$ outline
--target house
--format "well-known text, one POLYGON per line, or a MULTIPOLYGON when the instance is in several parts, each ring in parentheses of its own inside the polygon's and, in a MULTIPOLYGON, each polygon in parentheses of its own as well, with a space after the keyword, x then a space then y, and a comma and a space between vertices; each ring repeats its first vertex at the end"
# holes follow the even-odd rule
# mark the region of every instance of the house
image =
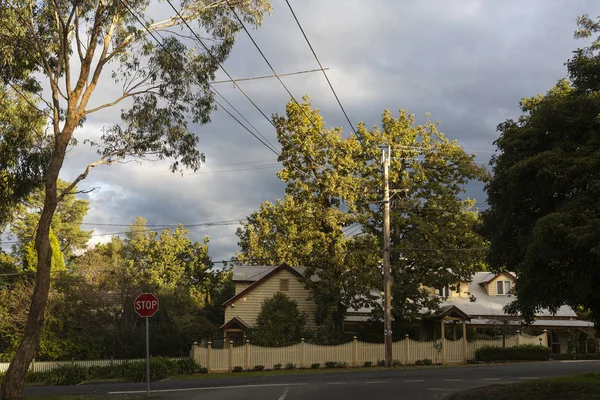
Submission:
MULTIPOLYGON (((310 298, 310 291, 299 281, 306 269, 302 267, 291 267, 286 264, 282 264, 278 266, 237 266, 233 268, 233 280, 235 284, 235 295, 224 303, 225 323, 219 328, 223 331, 226 341, 233 340, 237 342, 244 337, 244 332, 249 328, 255 325, 263 301, 271 297, 278 292, 282 292, 297 302, 299 310, 310 316, 314 315, 316 311, 316 305, 310 298)), ((310 328, 317 328, 313 318, 308 318, 307 322, 310 328)))
MULTIPOLYGON (((593 323, 577 319, 577 314, 570 308, 564 305, 554 315, 546 310, 540 311, 531 325, 525 326, 519 317, 509 315, 504 312, 504 307, 514 299, 513 291, 517 278, 511 273, 476 272, 470 282, 464 282, 435 289, 429 288, 431 295, 441 297, 441 305, 435 317, 451 321, 461 320, 478 332, 524 329, 548 330, 549 345, 554 353, 563 353, 567 351, 568 330, 579 330, 589 332, 593 331, 593 323)), ((286 264, 276 266, 237 266, 233 268, 233 280, 236 286, 235 295, 224 303, 225 323, 220 327, 226 340, 242 341, 246 330, 254 326, 264 300, 269 298, 278 292, 283 292, 298 303, 298 309, 310 316, 315 315, 316 305, 311 299, 310 290, 299 280, 305 272, 305 267, 291 267, 286 264)), ((363 323, 372 318, 371 309, 365 308, 358 310, 348 310, 345 322, 346 327, 351 330, 352 325, 363 323)), ((308 318, 309 328, 316 328, 313 318, 308 318)), ((312 277, 313 281, 319 277, 312 277)), ((380 293, 377 289, 374 294, 380 293)))

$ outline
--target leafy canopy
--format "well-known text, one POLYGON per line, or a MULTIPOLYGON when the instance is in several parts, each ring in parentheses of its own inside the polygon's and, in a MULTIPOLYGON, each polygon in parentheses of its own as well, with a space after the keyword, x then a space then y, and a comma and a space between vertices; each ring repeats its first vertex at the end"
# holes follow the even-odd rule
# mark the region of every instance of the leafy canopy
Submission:
MULTIPOLYGON (((494 177, 486 187, 490 209, 485 214, 485 231, 491 243, 489 258, 490 265, 497 269, 507 269, 517 273, 516 298, 509 310, 520 313, 531 320, 539 309, 548 308, 553 311, 565 304, 575 307, 580 305, 591 311, 591 317, 600 322, 600 269, 600 208, 598 202, 600 194, 600 127, 598 117, 600 113, 600 57, 597 38, 590 46, 577 50, 567 64, 569 80, 562 79, 544 95, 523 99, 521 103, 522 115, 518 120, 507 120, 498 126, 500 136, 496 142, 499 153, 493 160, 494 177)), ((576 37, 586 38, 600 32, 600 24, 584 16, 579 18, 576 37)))

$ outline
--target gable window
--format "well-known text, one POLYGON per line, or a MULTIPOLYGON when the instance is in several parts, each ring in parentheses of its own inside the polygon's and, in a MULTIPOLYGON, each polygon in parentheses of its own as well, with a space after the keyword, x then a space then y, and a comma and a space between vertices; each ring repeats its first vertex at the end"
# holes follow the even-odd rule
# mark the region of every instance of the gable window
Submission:
POLYGON ((279 290, 282 291, 288 291, 289 289, 289 279, 280 279, 279 286, 279 290))
POLYGON ((499 280, 496 282, 497 288, 497 294, 500 295, 508 295, 511 289, 511 281, 503 281, 499 280))
POLYGON ((450 297, 450 290, 448 285, 445 286, 437 289, 437 295, 440 297, 450 297))

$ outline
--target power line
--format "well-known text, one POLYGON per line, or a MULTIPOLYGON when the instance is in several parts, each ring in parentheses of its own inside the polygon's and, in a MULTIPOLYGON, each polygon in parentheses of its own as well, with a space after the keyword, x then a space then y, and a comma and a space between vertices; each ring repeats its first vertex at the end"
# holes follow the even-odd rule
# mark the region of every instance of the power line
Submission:
MULTIPOLYGON (((163 45, 161 41, 157 39, 154 35, 148 28, 145 19, 143 23, 139 16, 123 1, 125 0, 120 0, 121 3, 132 16, 141 24, 143 28, 156 42, 173 60, 185 69, 185 65, 173 56, 171 52, 163 45)), ((248 128, 244 125, 228 110, 221 104, 217 100, 213 98, 216 103, 239 124, 267 148, 278 156, 280 154, 275 150, 273 145, 268 145, 269 141, 257 130, 258 135, 262 137, 264 140, 261 139, 248 128)), ((222 95, 213 87, 211 86, 213 91, 225 101, 240 115, 245 119, 239 111, 222 95)), ((206 46, 202 43, 204 47, 222 68, 220 63, 212 55, 206 46)), ((258 108, 250 98, 246 95, 248 99, 254 106, 258 108)), ((272 123, 260 109, 258 110, 272 123)), ((186 21, 182 19, 183 22, 189 27, 186 21)), ((160 37, 160 34, 157 30, 156 32, 160 37)), ((200 85, 196 80, 196 84, 200 85)), ((245 94, 241 88, 239 89, 245 94)))
POLYGON ((271 70, 279 82, 283 87, 294 102, 304 114, 315 129, 325 140, 329 145, 331 147, 332 147, 328 140, 316 126, 310 117, 304 109, 295 98, 291 92, 274 69, 272 65, 267 58, 256 42, 235 10, 230 4, 229 0, 225 0, 227 4, 233 13, 239 23, 245 32, 248 36, 255 47, 271 70))
MULTIPOLYGON (((244 81, 258 80, 265 79, 274 78, 278 76, 276 75, 267 75, 263 76, 259 76, 247 78, 240 78, 236 79, 237 82, 244 81)), ((288 73, 278 74, 280 76, 290 76, 315 72, 321 71, 321 69, 313 69, 311 70, 306 70, 288 73)), ((232 83, 232 80, 221 80, 209 82, 209 84, 232 83)), ((329 68, 324 68, 325 70, 329 70, 329 68)))
POLYGON ((353 124, 350 120, 348 115, 341 103, 341 102, 328 77, 328 76, 319 59, 298 19, 291 5, 288 0, 285 0, 298 26, 312 53, 328 83, 331 90, 334 95, 337 102, 344 115, 352 130, 362 144, 361 140, 358 136, 353 124))

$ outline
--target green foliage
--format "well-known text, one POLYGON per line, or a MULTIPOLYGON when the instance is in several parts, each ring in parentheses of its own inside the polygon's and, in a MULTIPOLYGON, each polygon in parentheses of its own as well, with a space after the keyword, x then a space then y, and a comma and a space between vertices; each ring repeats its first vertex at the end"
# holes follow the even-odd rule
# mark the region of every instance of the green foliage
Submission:
POLYGON ((342 322, 348 309, 371 306, 381 313, 371 289, 380 285, 380 261, 382 208, 371 204, 381 200, 381 145, 392 146, 393 159, 390 169, 391 188, 407 194, 399 199, 401 206, 393 210, 391 218, 393 254, 392 259, 394 279, 394 317, 396 321, 419 318, 421 308, 435 308, 439 300, 431 298, 421 285, 436 287, 468 279, 474 270, 481 267, 484 253, 480 251, 424 252, 415 249, 430 248, 482 249, 485 245, 477 230, 480 224, 477 212, 473 210, 474 200, 461 198, 469 181, 487 179, 486 169, 475 164, 473 154, 468 154, 456 143, 439 132, 435 123, 428 121, 423 125, 415 125, 414 117, 402 109, 397 117, 387 110, 382 117, 382 127, 369 130, 360 124, 356 135, 344 136, 339 128, 327 129, 320 115, 306 99, 302 104, 288 103, 285 116, 276 116, 274 120, 282 150, 281 161, 284 167, 277 175, 286 184, 285 197, 274 204, 265 201, 237 232, 240 250, 235 256, 240 264, 276 265, 282 262, 307 267, 304 281, 317 305, 316 322, 320 325, 331 320, 338 335, 342 335, 342 322), (362 235, 348 237, 344 231, 353 226, 361 229, 362 235), (317 283, 309 278, 315 275, 321 278, 317 283))
POLYGON ((373 366, 371 365, 374 364, 370 361, 365 361, 363 365, 365 368, 369 368, 373 366))
POLYGON ((423 359, 423 365, 432 365, 433 363, 434 362, 430 359, 423 359))
MULTIPOLYGON (((159 381, 177 373, 177 363, 166 358, 158 357, 150 357, 150 381, 159 381)), ((126 364, 125 368, 125 378, 130 382, 142 382, 146 381, 146 362, 144 361, 135 362, 126 364)))
MULTIPOLYGON (((600 178, 596 172, 600 169, 600 149, 598 117, 600 113, 600 56, 596 40, 590 47, 578 49, 567 63, 569 81, 561 80, 545 94, 523 99, 521 103, 522 115, 518 120, 507 120, 498 126, 500 136, 495 143, 500 153, 492 160, 494 176, 486 187, 490 208, 485 213, 485 232, 490 242, 489 263, 495 270, 506 269, 517 273, 516 299, 508 310, 532 320, 537 310, 545 308, 555 311, 562 305, 581 306, 591 311, 591 318, 600 322, 600 293, 597 289, 600 271, 597 267, 600 253, 600 207, 597 200, 600 195, 600 178)), ((587 37, 600 32, 600 26, 586 16, 579 19, 578 37, 587 37)))
MULTIPOLYGON (((43 114, 35 108, 36 100, 30 93, 26 93, 24 98, 14 90, 0 84, 0 228, 4 228, 7 222, 13 220, 13 213, 18 204, 29 196, 32 191, 41 185, 47 160, 47 153, 45 147, 45 135, 44 131, 45 119, 43 114)), ((0 56, 0 65, 4 63, 5 58, 0 56)))
MULTIPOLYGON (((53 272, 66 271, 63 254, 60 248, 60 244, 57 237, 51 229, 50 231, 50 243, 52 251, 51 270, 53 272)), ((38 257, 37 251, 35 249, 34 242, 30 241, 24 248, 23 261, 23 270, 26 272, 30 272, 34 273, 37 269, 38 257)))
POLYGON ((315 363, 311 364, 311 369, 319 369, 321 364, 319 363, 315 363))
POLYGON ((252 343, 259 346, 278 347, 290 345, 298 343, 304 336, 306 329, 306 316, 299 311, 296 301, 291 299, 284 293, 278 292, 271 298, 265 300, 262 304, 261 310, 257 318, 256 324, 250 333, 250 339, 252 343))
POLYGON ((419 359, 415 361, 415 365, 418 366, 424 365, 424 364, 423 360, 419 359))
POLYGON ((263 365, 257 365, 254 367, 254 371, 263 371, 265 368, 265 366, 263 365))
MULTIPOLYGON (((89 209, 89 202, 77 197, 76 193, 78 189, 75 185, 58 205, 55 213, 52 219, 51 226, 50 241, 57 241, 57 247, 64 256, 64 259, 68 262, 72 260, 76 252, 86 249, 93 231, 86 231, 81 229, 81 224, 89 209)), ((35 255, 35 265, 37 265, 37 256, 33 244, 41 212, 44 205, 45 195, 45 190, 43 186, 39 186, 18 206, 13 214, 13 220, 10 227, 12 233, 19 241, 13 248, 17 254, 21 254, 27 264, 33 265, 29 258, 29 254, 35 255)), ((70 187, 71 183, 60 179, 57 182, 57 190, 64 191, 70 187)))
POLYGON ((326 368, 332 369, 337 367, 338 363, 334 361, 326 361, 324 364, 326 368))
POLYGON ((195 374, 200 372, 200 365, 194 360, 190 358, 184 358, 176 361, 176 374, 185 375, 195 374))
POLYGON ((478 361, 524 361, 526 360, 531 361, 535 360, 540 361, 545 361, 549 359, 550 351, 548 347, 536 345, 520 345, 522 346, 508 347, 504 348, 500 347, 487 346, 477 349, 475 353, 475 359, 478 361))
POLYGON ((282 364, 280 363, 276 363, 278 364, 274 364, 273 369, 276 370, 281 370, 282 366, 282 364))
POLYGON ((87 369, 76 365, 64 364, 46 373, 46 377, 44 383, 51 385, 75 385, 85 381, 87 378, 87 369))
POLYGON ((241 366, 234 366, 232 370, 234 373, 241 372, 243 371, 243 367, 241 366))

